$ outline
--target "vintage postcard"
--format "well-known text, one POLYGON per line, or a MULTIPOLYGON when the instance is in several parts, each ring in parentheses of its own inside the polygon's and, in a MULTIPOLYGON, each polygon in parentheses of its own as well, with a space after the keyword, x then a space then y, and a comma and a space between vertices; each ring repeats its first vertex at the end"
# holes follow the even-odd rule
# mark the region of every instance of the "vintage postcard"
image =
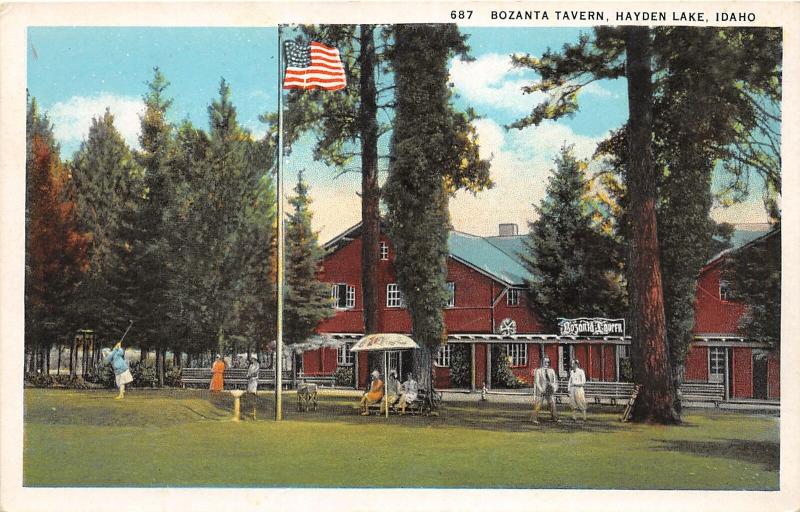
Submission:
POLYGON ((796 3, 422 2, 174 3, 10 3, 0 6, 2 203, 0 510, 209 510, 213 509, 462 510, 600 509, 605 510, 797 510, 798 450, 796 316, 798 113, 800 10, 796 3))

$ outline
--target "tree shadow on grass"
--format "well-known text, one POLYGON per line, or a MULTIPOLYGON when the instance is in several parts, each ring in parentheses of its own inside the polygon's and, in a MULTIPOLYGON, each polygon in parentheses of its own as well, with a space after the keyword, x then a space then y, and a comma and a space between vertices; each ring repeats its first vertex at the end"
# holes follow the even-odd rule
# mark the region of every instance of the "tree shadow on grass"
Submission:
MULTIPOLYGON (((531 408, 529 404, 511 404, 476 402, 447 402, 436 416, 405 415, 401 416, 393 413, 388 420, 389 424, 415 428, 441 428, 454 427, 506 432, 542 432, 546 431, 564 433, 577 432, 612 433, 625 427, 616 420, 617 416, 605 413, 600 415, 591 414, 588 421, 573 422, 567 410, 559 409, 561 423, 551 423, 549 413, 542 411, 539 416, 540 424, 536 425, 531 422, 531 408)), ((342 422, 355 425, 383 424, 387 421, 384 416, 374 413, 367 417, 359 415, 358 398, 332 397, 321 396, 317 411, 298 411, 296 401, 284 398, 284 418, 288 420, 305 421, 329 421, 342 422)), ((256 408, 258 417, 265 419, 274 418, 274 399, 270 396, 259 396, 256 408)), ((227 393, 210 398, 217 407, 231 409, 233 401, 227 393)), ((242 405, 243 418, 252 413, 252 402, 244 397, 242 405)))
POLYGON ((740 460, 750 463, 761 464, 766 471, 777 472, 780 466, 780 447, 779 442, 732 439, 723 439, 716 441, 663 440, 658 440, 661 445, 656 449, 664 451, 677 451, 697 455, 724 458, 735 460, 740 460))

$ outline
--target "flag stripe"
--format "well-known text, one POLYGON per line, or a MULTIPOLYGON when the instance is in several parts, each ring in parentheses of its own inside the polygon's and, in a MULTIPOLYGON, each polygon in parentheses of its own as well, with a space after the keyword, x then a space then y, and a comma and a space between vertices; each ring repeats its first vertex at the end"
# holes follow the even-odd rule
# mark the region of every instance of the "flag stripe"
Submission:
POLYGON ((324 45, 318 42, 310 42, 308 46, 293 42, 286 42, 285 46, 287 61, 283 84, 284 89, 313 89, 336 90, 343 89, 346 85, 346 77, 343 64, 340 58, 338 49, 324 45))

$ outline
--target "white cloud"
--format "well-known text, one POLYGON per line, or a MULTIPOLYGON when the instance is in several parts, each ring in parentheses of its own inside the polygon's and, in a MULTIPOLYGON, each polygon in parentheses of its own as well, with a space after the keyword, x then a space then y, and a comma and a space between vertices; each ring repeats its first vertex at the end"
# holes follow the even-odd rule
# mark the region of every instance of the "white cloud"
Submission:
POLYGON ((542 93, 535 93, 524 95, 521 90, 522 86, 532 83, 531 73, 523 69, 513 67, 509 55, 491 54, 486 54, 473 61, 467 62, 455 59, 452 63, 450 69, 450 80, 454 85, 456 92, 460 94, 471 104, 491 107, 504 110, 517 115, 529 113, 535 105, 545 97, 542 93))
POLYGON ((114 125, 129 146, 138 148, 138 136, 140 129, 140 116, 144 110, 144 104, 140 98, 131 96, 121 96, 105 93, 101 93, 94 96, 74 96, 67 101, 55 103, 47 112, 50 119, 54 126, 54 133, 57 139, 67 148, 74 147, 87 136, 91 123, 92 118, 102 116, 107 107, 114 117, 114 125))
POLYGON ((481 152, 484 158, 493 153, 491 171, 495 184, 494 188, 474 195, 460 191, 450 203, 451 220, 455 228, 470 233, 484 235, 496 235, 499 223, 517 223, 521 233, 527 232, 527 222, 536 219, 532 204, 538 204, 545 195, 550 172, 554 165, 553 160, 564 143, 574 144, 577 158, 590 158, 599 139, 577 135, 569 127, 550 122, 520 130, 505 131, 492 120, 482 119, 475 123, 480 142, 481 152))

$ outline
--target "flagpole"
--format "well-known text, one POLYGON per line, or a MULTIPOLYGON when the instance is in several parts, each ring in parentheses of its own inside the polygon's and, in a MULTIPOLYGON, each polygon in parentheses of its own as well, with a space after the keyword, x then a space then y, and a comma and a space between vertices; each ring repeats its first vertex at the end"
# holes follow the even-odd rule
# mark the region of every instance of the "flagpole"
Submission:
POLYGON ((283 176, 282 172, 283 162, 283 98, 282 85, 283 63, 282 26, 279 22, 278 27, 278 89, 279 98, 278 121, 278 148, 277 171, 276 175, 277 183, 277 302, 275 384, 275 421, 282 421, 282 363, 284 291, 284 230, 283 225, 284 221, 283 202, 283 176))

